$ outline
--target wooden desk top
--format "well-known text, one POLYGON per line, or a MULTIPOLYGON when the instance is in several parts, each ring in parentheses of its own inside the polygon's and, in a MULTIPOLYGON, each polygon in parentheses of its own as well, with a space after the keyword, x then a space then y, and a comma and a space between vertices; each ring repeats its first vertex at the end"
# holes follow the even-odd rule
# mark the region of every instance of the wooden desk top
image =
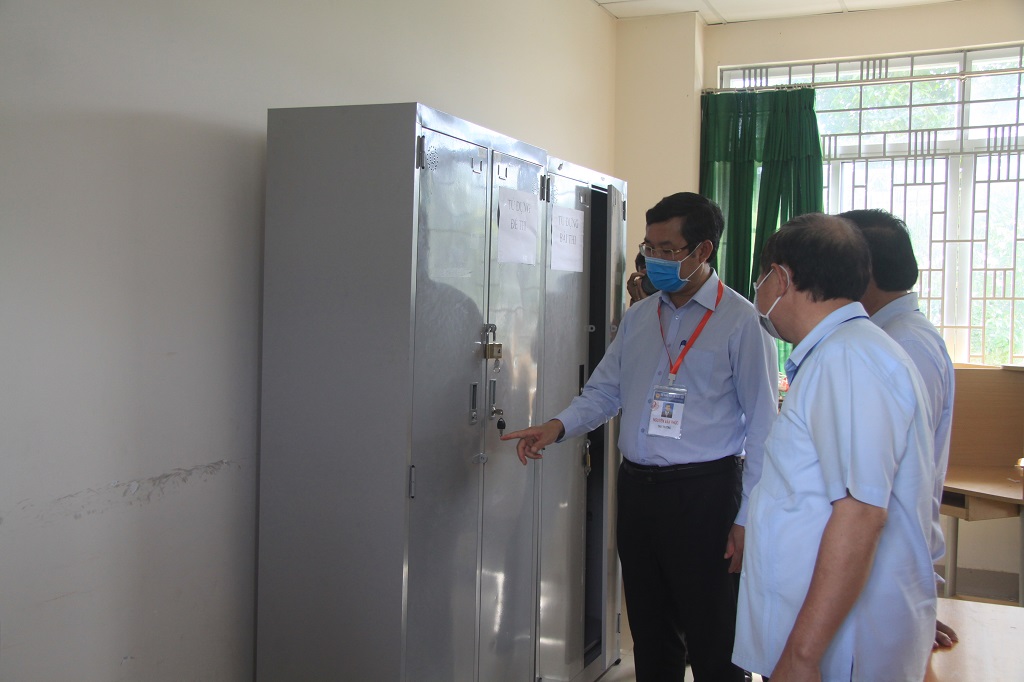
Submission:
POLYGON ((1020 469, 1012 465, 997 466, 957 465, 949 464, 943 490, 979 497, 1024 505, 1024 483, 1020 469))
POLYGON ((932 652, 924 682, 951 682, 992 681, 1021 679, 1024 668, 1024 607, 1011 606, 938 598, 938 618, 956 631, 960 640, 951 649, 939 649, 932 652))

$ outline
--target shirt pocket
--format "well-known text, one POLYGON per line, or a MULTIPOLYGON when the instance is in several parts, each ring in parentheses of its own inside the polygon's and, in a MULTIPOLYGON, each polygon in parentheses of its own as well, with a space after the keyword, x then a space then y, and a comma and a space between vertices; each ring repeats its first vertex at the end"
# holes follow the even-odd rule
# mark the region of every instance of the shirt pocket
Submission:
POLYGON ((688 352, 684 360, 684 364, 693 389, 699 395, 710 395, 713 389, 711 384, 716 355, 713 351, 694 349, 688 352))

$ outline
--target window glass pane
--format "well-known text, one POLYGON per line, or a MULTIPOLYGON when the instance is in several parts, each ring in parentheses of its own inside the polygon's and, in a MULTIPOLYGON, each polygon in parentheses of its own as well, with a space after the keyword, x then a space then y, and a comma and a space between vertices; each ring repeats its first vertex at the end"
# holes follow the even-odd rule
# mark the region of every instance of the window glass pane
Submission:
POLYGON ((903 83, 898 84, 886 84, 871 86, 865 86, 863 89, 863 107, 886 107, 906 105, 910 102, 910 88, 909 84, 903 83))
POLYGON ((967 105, 967 122, 972 128, 1003 125, 1016 122, 1018 102, 1014 100, 1008 101, 971 103, 967 105))
POLYGON ((923 81, 913 83, 913 104, 917 105, 937 103, 956 102, 959 98, 958 80, 950 79, 923 81))
POLYGON ((988 266, 994 268, 1010 268, 1014 266, 1017 198, 1018 185, 1016 181, 991 183, 988 240, 988 266))
POLYGON ((1021 67, 1021 46, 1014 47, 972 51, 968 53, 967 70, 973 72, 1017 68, 1021 67))
POLYGON ((789 67, 783 66, 778 67, 770 67, 767 71, 767 79, 764 84, 769 86, 780 85, 784 85, 789 83, 789 67))
POLYGON ((744 86, 742 74, 741 70, 729 69, 731 70, 723 70, 721 76, 721 87, 726 88, 739 88, 744 86))
MULTIPOLYGON (((971 305, 971 326, 976 327, 981 327, 984 322, 984 306, 982 301, 974 300, 971 305)), ((977 281, 977 285, 973 288, 979 292, 982 288, 982 272, 974 273, 974 277, 977 281)), ((977 341, 980 343, 980 334, 977 341)), ((972 341, 972 346, 977 344, 972 341)))
POLYGON ((906 133, 890 133, 886 135, 886 141, 887 151, 897 146, 904 150, 909 143, 909 135, 906 133))
POLYGON ((842 111, 844 112, 822 113, 818 115, 819 133, 824 134, 856 133, 859 128, 859 111, 842 111))
POLYGON ((1009 346, 1011 311, 1009 301, 996 299, 988 302, 985 318, 985 335, 984 360, 985 364, 1004 364, 1009 362, 1009 346))
MULTIPOLYGON (((1016 262, 1015 276, 1014 278, 1015 282, 1013 292, 1014 297, 1020 299, 1024 299, 1024 241, 1017 241, 1017 248, 1019 256, 1016 262)), ((1018 303, 1018 307, 1022 314, 1024 314, 1024 304, 1018 303)), ((1024 345, 1015 345, 1019 352, 1024 352, 1024 345)))
POLYGON ((1005 75, 977 77, 970 79, 968 92, 971 101, 1013 98, 1019 97, 1020 91, 1020 84, 1021 78, 1020 74, 1007 74, 1005 75))
POLYGON ((907 77, 911 75, 912 61, 911 57, 895 57, 888 60, 888 78, 896 78, 907 77))
POLYGON ((907 129, 909 120, 909 110, 905 108, 895 108, 893 109, 882 109, 864 110, 862 120, 862 128, 864 132, 903 131, 907 129))
POLYGON ((861 87, 831 87, 815 89, 815 110, 820 113, 829 111, 861 108, 861 87))
POLYGON ((952 73, 957 73, 961 71, 961 56, 954 54, 944 54, 940 55, 924 55, 914 57, 913 74, 917 76, 926 75, 932 75, 952 73))
POLYGON ((840 62, 838 65, 838 81, 861 80, 862 76, 861 71, 861 62, 857 61, 858 62, 840 62))
POLYGON ((1012 341, 1012 345, 1013 353, 1008 364, 1021 364, 1022 359, 1024 359, 1024 305, 1017 304, 1014 308, 1014 318, 1012 327, 1014 331, 1014 337, 1012 341))
POLYGON ((956 105, 934 105, 932 106, 914 108, 911 127, 915 130, 949 128, 957 126, 957 114, 960 108, 956 105))
POLYGON ((833 82, 837 81, 836 64, 819 64, 814 66, 813 70, 814 74, 814 82, 818 83, 833 82))
POLYGON ((790 79, 790 83, 811 83, 813 80, 813 70, 812 65, 808 65, 795 65, 791 67, 790 79))

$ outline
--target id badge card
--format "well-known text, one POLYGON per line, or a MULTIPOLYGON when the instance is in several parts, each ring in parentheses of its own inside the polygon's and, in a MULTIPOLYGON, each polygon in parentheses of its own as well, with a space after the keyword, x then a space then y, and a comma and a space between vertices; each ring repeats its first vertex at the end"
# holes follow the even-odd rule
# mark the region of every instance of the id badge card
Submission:
POLYGON ((665 437, 677 439, 681 439, 681 423, 687 391, 685 387, 675 386, 655 386, 651 407, 648 434, 654 436, 665 437))

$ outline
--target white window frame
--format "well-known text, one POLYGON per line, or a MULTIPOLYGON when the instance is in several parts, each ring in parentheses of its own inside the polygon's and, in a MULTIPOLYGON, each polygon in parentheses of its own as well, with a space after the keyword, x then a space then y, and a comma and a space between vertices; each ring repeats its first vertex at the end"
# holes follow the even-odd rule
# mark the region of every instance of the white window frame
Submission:
POLYGON ((723 68, 720 72, 720 91, 799 86, 846 89, 847 93, 857 92, 857 106, 818 110, 822 139, 825 211, 833 213, 862 208, 883 208, 905 218, 912 233, 921 270, 917 288, 922 310, 942 333, 954 361, 981 364, 1024 364, 1024 74, 1024 43, 999 47, 872 58, 723 68), (865 105, 865 93, 876 92, 879 85, 908 84, 906 101, 879 107, 865 105), (942 81, 955 84, 955 98, 936 101, 915 102, 917 82, 942 81), (889 111, 898 116, 905 112, 906 126, 879 133, 865 128, 865 119, 889 111), (822 117, 857 112, 855 132, 829 132, 822 117), (953 123, 915 128, 915 111, 942 110, 953 123), (998 84, 1013 84, 995 94, 972 96, 974 86, 998 84), (907 194, 929 194, 930 201, 911 204, 919 210, 910 211, 907 194), (991 210, 993 193, 1004 198, 998 204, 1004 217, 1001 223, 991 210), (990 240, 989 230, 1012 231, 1012 239, 990 240), (997 265, 984 261, 1007 249, 1009 261, 997 265), (997 111, 1002 118, 972 124, 971 119, 997 111), (928 205, 928 224, 918 216, 922 205, 928 205), (875 181, 887 168, 891 176, 888 183, 875 181), (879 196, 878 187, 889 187, 888 202, 879 196), (1005 354, 991 344, 1007 344, 1005 354))

